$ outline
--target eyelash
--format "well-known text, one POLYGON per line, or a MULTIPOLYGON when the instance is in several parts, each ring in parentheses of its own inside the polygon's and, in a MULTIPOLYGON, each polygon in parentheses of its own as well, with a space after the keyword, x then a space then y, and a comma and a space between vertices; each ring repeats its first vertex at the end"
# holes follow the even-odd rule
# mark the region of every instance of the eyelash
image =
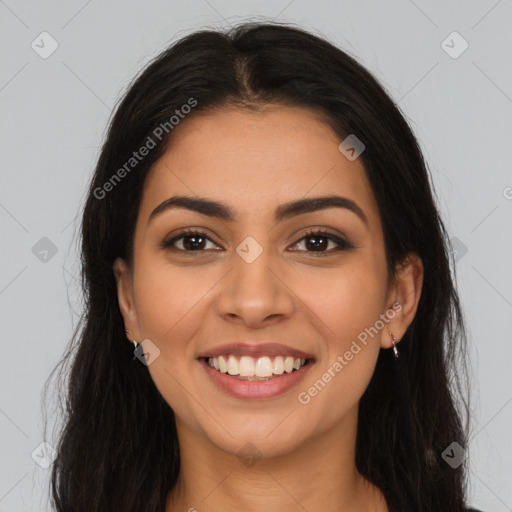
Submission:
MULTIPOLYGON (((337 247, 328 251, 297 251, 300 252, 306 252, 320 257, 333 254, 343 250, 348 250, 356 248, 350 242, 332 234, 331 233, 319 230, 310 230, 292 245, 295 246, 299 243, 308 238, 320 237, 325 238, 337 244, 337 247)), ((206 251, 205 249, 193 251, 173 247, 174 243, 184 238, 193 237, 200 237, 214 243, 205 233, 195 230, 184 230, 176 236, 168 240, 164 240, 160 245, 162 249, 171 250, 190 254, 195 253, 201 253, 206 251)))

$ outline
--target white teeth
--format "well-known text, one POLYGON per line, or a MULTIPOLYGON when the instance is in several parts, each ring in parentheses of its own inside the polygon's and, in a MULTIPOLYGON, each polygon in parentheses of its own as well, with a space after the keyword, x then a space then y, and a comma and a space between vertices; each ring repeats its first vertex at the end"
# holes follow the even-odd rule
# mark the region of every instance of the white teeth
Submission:
POLYGON ((283 373, 284 371, 284 361, 282 356, 278 356, 274 358, 273 369, 273 373, 279 375, 283 373))
POLYGON ((254 361, 252 357, 242 356, 240 360, 239 366, 239 370, 240 376, 254 376, 255 374, 255 366, 254 361))
POLYGON ((291 372, 295 369, 298 370, 305 365, 306 359, 295 359, 291 356, 284 357, 282 356, 277 356, 272 359, 269 355, 258 358, 253 358, 249 356, 243 356, 239 359, 233 355, 225 355, 227 356, 211 357, 207 359, 208 364, 216 370, 233 376, 248 377, 259 377, 264 378, 291 372))
POLYGON ((255 366, 254 375, 260 377, 268 377, 272 375, 273 371, 273 366, 269 357, 262 357, 257 360, 255 366))
POLYGON ((286 359, 284 361, 284 368, 285 372, 292 372, 293 369, 294 359, 293 357, 286 357, 286 359))
POLYGON ((227 368, 228 374, 233 375, 239 375, 238 362, 234 355, 230 355, 228 360, 227 363, 227 368))

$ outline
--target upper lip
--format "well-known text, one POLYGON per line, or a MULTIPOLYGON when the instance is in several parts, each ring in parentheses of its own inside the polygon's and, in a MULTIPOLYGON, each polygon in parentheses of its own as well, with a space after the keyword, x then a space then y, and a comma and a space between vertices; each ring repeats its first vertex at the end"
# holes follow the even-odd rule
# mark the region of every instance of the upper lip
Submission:
POLYGON ((260 343, 256 345, 247 343, 236 343, 232 344, 227 344, 214 347, 198 355, 198 358, 213 357, 217 357, 223 355, 234 355, 255 357, 270 356, 290 356, 301 359, 313 359, 313 355, 281 344, 273 343, 260 343))

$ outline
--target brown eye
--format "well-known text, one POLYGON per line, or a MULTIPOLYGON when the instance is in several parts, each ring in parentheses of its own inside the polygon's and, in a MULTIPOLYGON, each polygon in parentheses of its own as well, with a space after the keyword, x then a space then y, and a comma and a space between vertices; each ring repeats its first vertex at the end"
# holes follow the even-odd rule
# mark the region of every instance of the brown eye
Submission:
POLYGON ((293 245, 297 246, 304 241, 305 250, 299 252, 308 252, 317 253, 321 255, 325 253, 329 254, 335 252, 345 249, 350 249, 355 247, 347 241, 340 238, 330 233, 319 231, 310 231, 293 245))
POLYGON ((192 231, 185 231, 170 239, 162 242, 161 247, 165 249, 171 249, 186 252, 202 252, 206 250, 206 244, 210 242, 215 245, 212 240, 203 233, 198 231, 192 231), (178 241, 182 246, 177 246, 178 241))

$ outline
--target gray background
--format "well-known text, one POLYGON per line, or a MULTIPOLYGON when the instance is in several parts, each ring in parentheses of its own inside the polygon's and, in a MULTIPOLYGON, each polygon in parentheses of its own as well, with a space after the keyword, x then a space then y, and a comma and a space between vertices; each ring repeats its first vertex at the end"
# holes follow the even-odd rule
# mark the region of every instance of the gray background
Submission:
POLYGON ((512 1, 337 1, 309 2, 305 0, 251 1, 214 0, 129 2, 92 0, 35 2, 0 0, 2 65, 0 70, 1 134, 1 159, 0 220, 3 237, 0 268, 1 358, 0 434, 2 441, 2 461, 0 465, 0 511, 48 511, 46 500, 49 470, 38 466, 31 455, 42 442, 41 389, 69 340, 81 307, 75 236, 80 208, 112 108, 132 77, 170 42, 198 28, 218 28, 250 18, 293 22, 326 37, 353 55, 372 71, 398 103, 419 138, 434 179, 440 207, 458 252, 457 275, 470 332, 474 407, 473 436, 469 454, 472 504, 488 512, 512 511, 512 378, 511 374, 512 282, 511 259, 512 177, 509 154, 512 140, 512 1), (45 30, 59 43, 56 51, 45 60, 32 49, 31 43, 42 45, 39 35, 45 30), (455 59, 446 52, 459 53, 464 41, 448 36, 456 30, 470 46, 455 59))

